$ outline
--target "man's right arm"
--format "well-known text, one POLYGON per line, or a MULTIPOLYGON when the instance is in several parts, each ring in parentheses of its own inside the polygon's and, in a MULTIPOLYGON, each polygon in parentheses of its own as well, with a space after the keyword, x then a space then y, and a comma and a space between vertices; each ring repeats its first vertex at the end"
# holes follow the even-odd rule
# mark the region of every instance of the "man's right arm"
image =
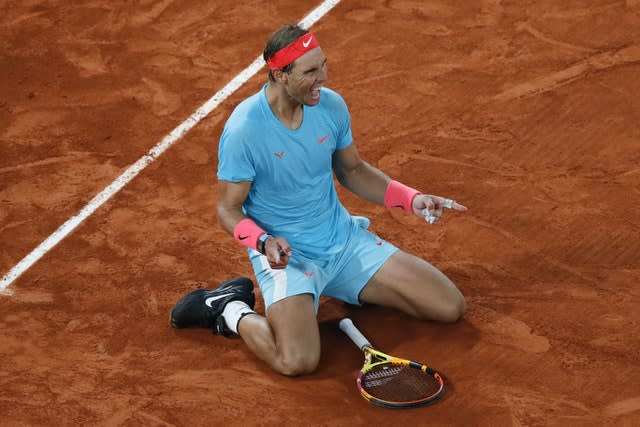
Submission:
POLYGON ((219 180, 217 187, 218 191, 216 211, 218 222, 224 230, 233 235, 235 226, 245 217, 242 210, 242 206, 248 195, 251 185, 251 181, 232 182, 219 180))
MULTIPOLYGON (((264 231, 259 228, 254 222, 243 214, 242 206, 248 195, 251 185, 251 181, 242 181, 237 183, 220 180, 218 182, 217 215, 218 221, 222 228, 234 236, 238 242, 244 245, 261 251, 255 239, 257 239, 264 231), (247 237, 254 240, 248 241, 241 241, 245 232, 247 237)), ((278 269, 285 268, 288 263, 292 253, 288 243, 284 238, 269 236, 264 243, 264 254, 266 255, 271 268, 278 269)))

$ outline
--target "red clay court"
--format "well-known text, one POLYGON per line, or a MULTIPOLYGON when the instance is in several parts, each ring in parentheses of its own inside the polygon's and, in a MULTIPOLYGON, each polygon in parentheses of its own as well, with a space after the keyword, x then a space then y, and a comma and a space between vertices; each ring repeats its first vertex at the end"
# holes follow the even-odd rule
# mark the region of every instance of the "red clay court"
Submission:
POLYGON ((323 299, 319 313, 323 346, 320 367, 314 375, 291 379, 274 373, 250 353, 240 339, 227 339, 203 330, 174 330, 167 325, 168 311, 183 294, 198 286, 210 287, 234 275, 254 276, 244 250, 218 226, 215 220, 217 143, 225 119, 236 104, 257 90, 267 78, 264 67, 182 135, 171 133, 259 56, 269 35, 282 24, 299 22, 322 1, 139 1, 40 2, 7 0, 0 5, 0 359, 0 423, 4 426, 272 426, 442 425, 463 426, 640 426, 640 0, 507 2, 503 1, 343 0, 311 26, 329 59, 329 86, 342 94, 351 108, 353 134, 362 157, 404 183, 433 194, 455 198, 471 209, 465 214, 449 213, 437 226, 339 192, 351 213, 370 217, 373 231, 411 253, 426 258, 453 279, 467 297, 468 311, 463 321, 450 325, 418 321, 379 307, 354 308, 323 299), (445 398, 431 406, 404 411, 385 410, 364 402, 354 384, 363 355, 336 326, 347 314, 380 350, 425 362, 444 372, 449 382, 445 398), (170 134, 175 143, 98 207, 93 199, 170 134), (14 278, 16 266, 92 201, 97 208, 14 278))

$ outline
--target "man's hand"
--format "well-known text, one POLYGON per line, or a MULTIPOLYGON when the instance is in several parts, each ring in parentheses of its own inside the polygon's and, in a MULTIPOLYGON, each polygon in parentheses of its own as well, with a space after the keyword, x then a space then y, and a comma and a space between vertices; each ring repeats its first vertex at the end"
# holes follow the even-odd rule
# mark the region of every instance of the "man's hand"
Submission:
POLYGON ((445 208, 463 212, 469 210, 465 206, 451 199, 433 195, 421 194, 417 194, 413 200, 413 210, 416 215, 423 218, 432 225, 438 222, 444 213, 445 208))
POLYGON ((292 251, 286 239, 280 237, 270 236, 266 240, 264 246, 264 251, 271 268, 274 269, 283 269, 287 266, 292 253, 292 251))

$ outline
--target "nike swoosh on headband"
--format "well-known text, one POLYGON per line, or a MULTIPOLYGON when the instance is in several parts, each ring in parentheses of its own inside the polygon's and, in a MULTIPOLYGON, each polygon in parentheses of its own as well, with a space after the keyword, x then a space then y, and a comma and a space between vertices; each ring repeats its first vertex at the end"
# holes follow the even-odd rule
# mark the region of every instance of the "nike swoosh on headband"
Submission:
POLYGON ((311 41, 313 37, 314 36, 310 36, 306 41, 302 41, 302 44, 304 48, 307 48, 311 42, 311 41))

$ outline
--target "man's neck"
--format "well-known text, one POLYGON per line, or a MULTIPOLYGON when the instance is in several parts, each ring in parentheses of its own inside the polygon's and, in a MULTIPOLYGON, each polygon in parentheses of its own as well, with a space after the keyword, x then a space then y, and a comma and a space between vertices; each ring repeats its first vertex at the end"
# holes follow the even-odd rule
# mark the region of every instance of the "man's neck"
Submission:
POLYGON ((285 126, 290 129, 298 129, 302 123, 303 115, 303 109, 301 104, 289 97, 283 87, 277 84, 270 82, 267 87, 266 91, 267 101, 272 111, 278 120, 285 126))

